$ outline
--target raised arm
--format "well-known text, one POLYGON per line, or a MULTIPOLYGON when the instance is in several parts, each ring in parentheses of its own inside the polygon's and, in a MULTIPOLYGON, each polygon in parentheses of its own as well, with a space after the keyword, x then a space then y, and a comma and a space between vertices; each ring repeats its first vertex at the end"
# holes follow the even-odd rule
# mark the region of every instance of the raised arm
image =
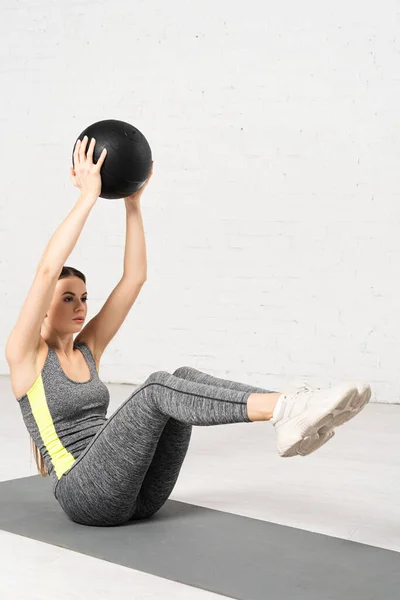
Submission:
POLYGON ((76 204, 68 216, 52 236, 39 263, 38 270, 43 268, 52 272, 60 272, 63 266, 72 252, 77 242, 91 210, 95 204, 101 191, 101 180, 100 171, 106 156, 106 151, 104 150, 97 163, 93 165, 93 153, 96 141, 92 138, 86 157, 85 153, 88 141, 85 135, 84 141, 76 144, 74 155, 74 162, 76 170, 71 168, 71 178, 75 186, 79 188, 81 193, 76 204))
POLYGON ((8 338, 6 346, 6 357, 9 362, 18 362, 23 360, 29 355, 34 355, 39 346, 41 327, 44 319, 52 300, 58 278, 64 264, 74 248, 85 224, 91 210, 96 202, 101 189, 101 183, 100 170, 106 154, 102 154, 97 164, 93 165, 92 158, 95 141, 92 142, 85 159, 86 140, 82 145, 78 144, 75 153, 75 166, 80 165, 76 175, 74 169, 72 177, 81 177, 78 181, 81 192, 77 202, 66 218, 57 229, 48 243, 37 268, 35 276, 16 323, 8 338))

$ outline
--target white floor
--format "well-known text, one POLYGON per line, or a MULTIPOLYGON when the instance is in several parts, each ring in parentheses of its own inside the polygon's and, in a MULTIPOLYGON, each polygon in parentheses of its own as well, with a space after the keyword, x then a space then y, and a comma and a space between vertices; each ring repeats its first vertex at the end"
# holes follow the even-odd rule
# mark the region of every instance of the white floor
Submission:
MULTIPOLYGON (((171 498, 177 500, 351 540, 400 552, 400 405, 369 404, 359 416, 338 430, 334 440, 307 458, 282 459, 276 453, 273 427, 267 423, 241 424, 195 428, 188 454, 171 498)), ((210 600, 221 596, 15 535, 0 531, 0 598, 40 600, 50 594, 57 600, 131 598, 135 600, 176 599, 210 600)), ((29 450, 29 438, 7 377, 0 377, 0 390, 3 406, 0 428, 0 481, 36 474, 29 450)), ((132 392, 134 387, 108 384, 111 396, 110 413, 132 392)))

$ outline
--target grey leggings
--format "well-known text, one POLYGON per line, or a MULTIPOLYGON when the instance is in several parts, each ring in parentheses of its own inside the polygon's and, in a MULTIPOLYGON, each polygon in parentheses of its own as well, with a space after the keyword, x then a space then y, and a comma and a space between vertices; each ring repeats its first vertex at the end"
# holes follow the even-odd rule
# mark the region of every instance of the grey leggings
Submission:
POLYGON ((173 490, 187 452, 193 425, 205 426, 243 422, 250 422, 247 411, 247 400, 251 393, 273 393, 264 389, 215 377, 189 367, 181 367, 172 374, 162 371, 155 372, 110 416, 72 466, 59 480, 55 489, 55 495, 61 507, 73 521, 86 525, 107 526, 119 525, 128 521, 150 517, 162 507, 173 490))

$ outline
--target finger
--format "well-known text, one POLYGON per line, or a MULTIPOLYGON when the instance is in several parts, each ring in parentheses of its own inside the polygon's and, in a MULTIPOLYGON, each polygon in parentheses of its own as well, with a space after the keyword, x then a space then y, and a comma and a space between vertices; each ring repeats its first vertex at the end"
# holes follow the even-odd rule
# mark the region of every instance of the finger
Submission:
POLYGON ((82 140, 78 139, 75 146, 74 153, 74 166, 76 167, 79 163, 79 149, 80 147, 81 141, 82 140))
POLYGON ((76 178, 75 174, 74 169, 71 168, 70 171, 70 179, 72 183, 75 187, 77 187, 76 182, 76 178))
POLYGON ((84 137, 81 143, 79 153, 80 162, 84 162, 88 138, 89 137, 85 136, 84 137))
POLYGON ((87 154, 87 159, 93 163, 93 154, 96 143, 96 142, 95 138, 92 138, 91 140, 87 154))
POLYGON ((98 170, 100 170, 103 164, 107 154, 107 150, 104 148, 96 164, 96 165, 98 168, 98 170))

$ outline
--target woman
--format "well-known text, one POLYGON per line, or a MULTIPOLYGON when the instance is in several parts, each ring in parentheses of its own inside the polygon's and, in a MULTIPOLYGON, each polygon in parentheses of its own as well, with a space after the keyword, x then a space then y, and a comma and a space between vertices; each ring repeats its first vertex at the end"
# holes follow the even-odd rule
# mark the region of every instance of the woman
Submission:
POLYGON ((127 233, 123 276, 99 313, 82 329, 87 312, 86 278, 79 270, 64 266, 101 191, 101 168, 106 156, 105 150, 95 165, 93 161, 94 138, 86 153, 88 138, 75 148, 71 181, 82 192, 75 206, 51 238, 40 261, 35 277, 16 324, 9 337, 6 349, 13 389, 21 408, 24 421, 38 452, 40 472, 52 476, 54 494, 63 510, 73 521, 87 525, 110 526, 151 516, 163 506, 173 490, 187 451, 193 425, 205 426, 240 422, 271 421, 276 431, 280 456, 308 455, 331 439, 335 428, 358 414, 370 399, 371 391, 368 385, 341 384, 327 390, 289 387, 284 394, 214 377, 189 367, 181 367, 172 374, 162 371, 155 372, 107 419, 109 392, 98 376, 101 355, 122 324, 146 280, 146 249, 139 201, 145 187, 126 199, 127 233), (74 342, 73 335, 80 332, 74 342))

